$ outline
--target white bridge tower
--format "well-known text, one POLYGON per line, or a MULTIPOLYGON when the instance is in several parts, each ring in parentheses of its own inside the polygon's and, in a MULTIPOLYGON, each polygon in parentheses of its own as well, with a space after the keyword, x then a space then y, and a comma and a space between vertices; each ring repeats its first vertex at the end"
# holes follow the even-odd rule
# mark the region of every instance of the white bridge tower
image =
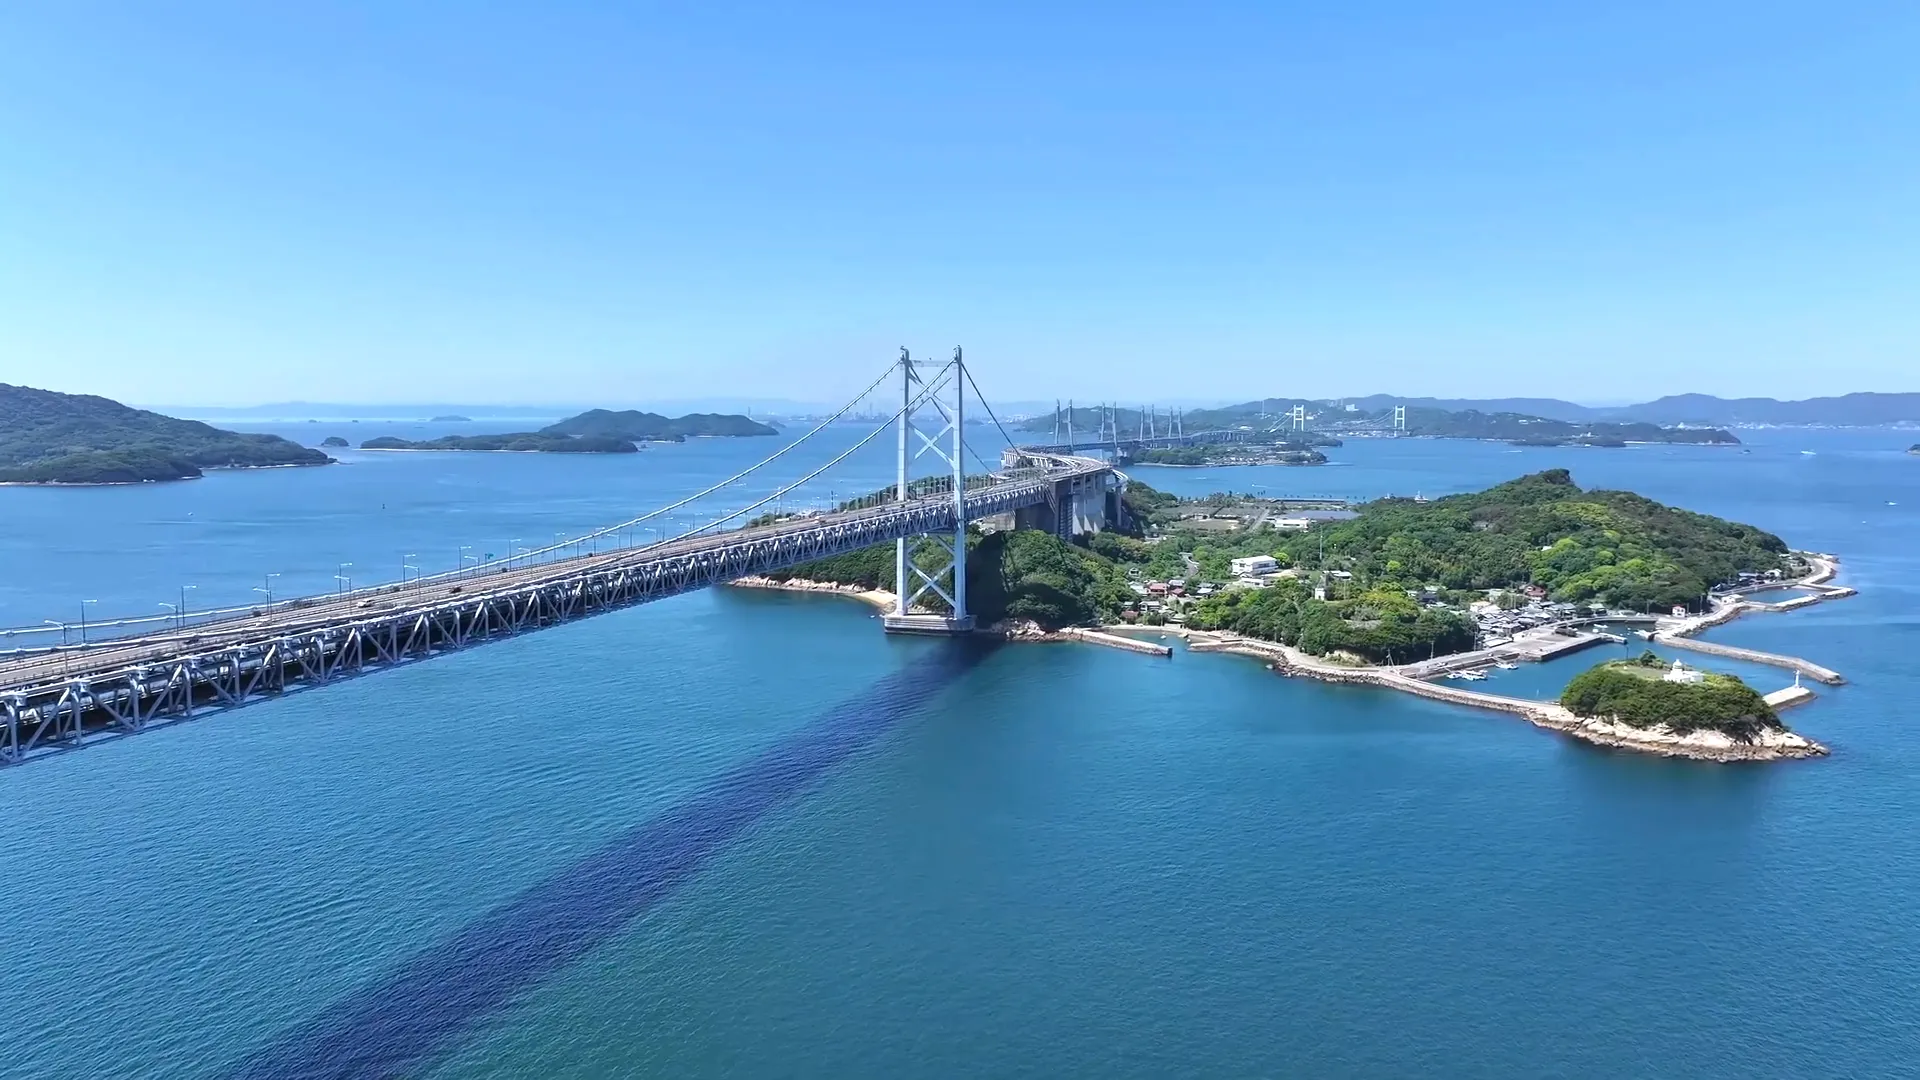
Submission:
POLYGON ((882 619, 887 631, 938 634, 965 633, 974 627, 966 605, 966 497, 964 407, 967 382, 961 348, 955 347, 952 360, 925 378, 903 346, 899 360, 904 404, 899 418, 896 500, 902 503, 946 489, 953 499, 954 526, 951 533, 926 533, 896 541, 896 600, 894 610, 882 619), (912 481, 911 463, 929 452, 949 467, 948 475, 912 481), (928 572, 915 563, 913 554, 929 547, 937 547, 947 564, 928 572), (914 611, 915 607, 929 591, 946 602, 948 613, 914 611))

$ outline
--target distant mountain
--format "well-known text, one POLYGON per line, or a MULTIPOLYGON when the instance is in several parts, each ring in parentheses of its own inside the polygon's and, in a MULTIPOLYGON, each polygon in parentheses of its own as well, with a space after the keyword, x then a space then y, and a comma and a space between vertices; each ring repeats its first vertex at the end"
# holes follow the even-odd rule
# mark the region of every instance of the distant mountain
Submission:
POLYGON ((0 383, 0 482, 84 484, 134 483, 199 477, 204 469, 327 464, 333 459, 321 452, 273 435, 237 433, 126 406, 104 397, 66 394, 0 383))
MULTIPOLYGON (((1785 401, 1769 398, 1727 399, 1705 394, 1671 395, 1650 402, 1620 406, 1587 406, 1551 398, 1467 399, 1402 398, 1381 394, 1308 404, 1318 408, 1352 406, 1363 412, 1376 412, 1396 406, 1489 413, 1514 413, 1572 422, 1600 421, 1721 426, 1750 425, 1803 425, 1868 426, 1920 422, 1920 393, 1855 393, 1842 396, 1785 401)), ((1229 412, 1257 412, 1264 403, 1251 402, 1221 410, 1229 412)))
POLYGON ((1769 398, 1725 399, 1709 395, 1687 394, 1663 397, 1648 403, 1598 411, 1611 418, 1628 418, 1652 423, 1868 426, 1920 421, 1920 393, 1855 393, 1787 402, 1769 398))
POLYGON ((453 414, 469 417, 540 419, 564 415, 572 410, 566 407, 493 405, 324 403, 294 401, 235 407, 179 405, 150 406, 160 412, 209 419, 240 420, 369 419, 398 419, 409 420, 453 414))
POLYGON ((695 413, 676 418, 669 418, 655 413, 632 410, 616 411, 593 409, 541 429, 543 434, 577 436, 597 436, 638 441, 677 441, 690 437, 745 437, 777 434, 778 429, 737 414, 695 413))

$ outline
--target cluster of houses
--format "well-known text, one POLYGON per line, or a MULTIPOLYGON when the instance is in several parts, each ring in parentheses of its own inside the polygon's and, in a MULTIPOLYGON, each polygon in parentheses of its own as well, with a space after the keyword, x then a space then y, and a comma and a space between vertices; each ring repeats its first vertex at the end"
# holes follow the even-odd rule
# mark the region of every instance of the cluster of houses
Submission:
POLYGON ((1602 615, 1607 613, 1604 605, 1578 605, 1570 603, 1548 603, 1545 598, 1545 590, 1532 584, 1517 592, 1526 598, 1521 606, 1505 609, 1492 599, 1476 601, 1469 605, 1469 614, 1480 632, 1483 646, 1490 647, 1505 643, 1522 631, 1587 615, 1602 615))

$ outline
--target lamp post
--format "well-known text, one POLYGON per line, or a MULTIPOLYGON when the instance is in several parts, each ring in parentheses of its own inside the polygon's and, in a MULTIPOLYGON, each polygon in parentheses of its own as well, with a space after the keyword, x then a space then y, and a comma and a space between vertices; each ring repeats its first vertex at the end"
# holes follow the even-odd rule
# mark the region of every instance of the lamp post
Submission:
POLYGON ((70 656, 68 649, 69 642, 68 635, 68 624, 51 620, 43 620, 47 625, 58 626, 62 632, 62 641, 60 649, 63 674, 69 672, 70 656))
POLYGON ((96 604, 99 602, 94 599, 84 599, 81 603, 80 633, 81 637, 81 645, 84 647, 87 643, 87 636, 86 607, 90 604, 96 604))
POLYGON ((403 555, 402 574, 402 585, 407 581, 407 573, 411 570, 417 572, 419 568, 411 564, 408 560, 417 557, 417 553, 407 553, 403 555))
POLYGON ((167 602, 160 602, 156 605, 169 609, 176 624, 179 625, 179 621, 180 609, 178 605, 167 602))
POLYGON ((338 587, 343 595, 349 594, 352 590, 351 585, 351 577, 345 572, 354 565, 350 562, 339 563, 339 569, 335 576, 336 581, 340 583, 338 587))
POLYGON ((457 573, 465 569, 470 549, 470 545, 461 545, 459 548, 459 554, 457 566, 457 573))
POLYGON ((185 593, 189 590, 197 590, 197 585, 182 584, 179 591, 179 604, 177 610, 177 616, 181 629, 184 630, 187 622, 188 610, 185 593))
POLYGON ((263 579, 263 587, 254 587, 253 591, 263 593, 266 598, 266 615, 269 627, 271 624, 274 612, 273 601, 272 579, 282 576, 278 573, 267 573, 263 579))
POLYGON ((507 552, 509 560, 513 559, 519 552, 518 546, 521 542, 521 538, 510 538, 507 549, 507 552))

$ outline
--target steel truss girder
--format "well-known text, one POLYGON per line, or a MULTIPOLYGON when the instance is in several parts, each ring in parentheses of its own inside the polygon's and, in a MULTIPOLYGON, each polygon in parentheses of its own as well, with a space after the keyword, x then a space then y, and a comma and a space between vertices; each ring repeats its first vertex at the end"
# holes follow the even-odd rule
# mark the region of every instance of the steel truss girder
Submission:
MULTIPOLYGON (((804 527, 773 532, 743 530, 691 551, 636 554, 634 561, 593 565, 563 576, 359 617, 344 623, 289 632, 146 661, 138 665, 12 688, 0 702, 0 765, 18 763, 32 756, 191 717, 206 709, 234 707, 302 685, 320 685, 338 678, 422 659, 439 652, 674 595, 885 542, 925 535, 939 539, 951 555, 958 514, 952 493, 822 517, 804 527)), ((1055 457, 1040 467, 964 492, 966 520, 1005 514, 1050 500, 1059 479, 1084 476, 1097 485, 1110 473, 1101 461, 1055 457)), ((952 602, 935 578, 914 567, 921 582, 916 598, 930 587, 952 602)))

